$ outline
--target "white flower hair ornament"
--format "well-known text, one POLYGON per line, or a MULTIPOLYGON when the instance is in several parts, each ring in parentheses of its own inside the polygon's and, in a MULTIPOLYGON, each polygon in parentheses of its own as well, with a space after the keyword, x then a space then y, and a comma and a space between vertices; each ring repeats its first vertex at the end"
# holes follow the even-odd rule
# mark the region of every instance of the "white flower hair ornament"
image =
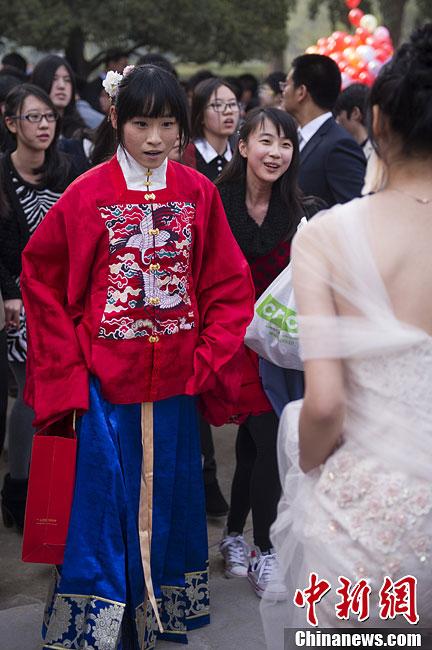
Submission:
POLYGON ((110 99, 111 103, 117 94, 119 85, 123 78, 128 75, 135 66, 129 65, 124 68, 123 74, 116 72, 111 70, 107 72, 106 76, 102 83, 103 86, 110 99))

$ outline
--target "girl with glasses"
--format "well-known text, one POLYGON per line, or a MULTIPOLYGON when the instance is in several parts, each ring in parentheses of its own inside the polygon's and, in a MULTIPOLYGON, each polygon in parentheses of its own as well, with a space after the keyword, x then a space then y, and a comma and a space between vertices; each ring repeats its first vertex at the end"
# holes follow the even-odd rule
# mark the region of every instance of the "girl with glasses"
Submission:
POLYGON ((0 157, 0 283, 5 306, 9 363, 18 387, 18 394, 11 413, 9 424, 9 472, 6 476, 2 491, 2 511, 4 524, 9 527, 14 525, 22 531, 23 526, 28 474, 33 433, 32 422, 34 418, 34 411, 23 403, 23 392, 26 375, 27 342, 26 337, 26 322, 23 310, 19 278, 21 271, 21 254, 29 239, 36 230, 48 210, 57 200, 76 174, 67 158, 57 150, 59 127, 56 110, 49 96, 38 86, 23 84, 12 89, 7 96, 4 114, 4 123, 13 140, 13 148, 0 157))
MULTIPOLYGON (((233 87, 226 81, 220 78, 214 77, 199 82, 193 91, 191 109, 191 129, 192 141, 185 150, 182 159, 183 163, 196 169, 213 181, 222 171, 225 166, 232 158, 232 151, 229 138, 233 135, 237 127, 240 113, 238 100, 233 87)), ((216 475, 216 465, 213 441, 210 425, 201 417, 200 425, 202 453, 204 458, 203 470, 205 487, 207 514, 214 516, 223 516, 227 514, 229 507, 220 489, 216 475)))
POLYGON ((78 457, 74 497, 62 569, 55 569, 55 587, 46 612, 45 647, 86 647, 125 648, 153 648, 157 636, 185 644, 187 631, 209 623, 208 549, 197 410, 198 398, 209 421, 222 425, 228 418, 241 381, 242 339, 252 311, 252 289, 248 267, 229 229, 216 187, 199 173, 167 158, 178 136, 183 149, 188 137, 188 120, 185 96, 177 80, 161 67, 146 65, 126 70, 121 77, 110 70, 105 81, 112 100, 110 116, 119 144, 115 156, 82 175, 54 206, 24 252, 22 284, 31 337, 31 363, 26 397, 36 412, 35 425, 49 430, 50 422, 66 431, 71 426, 73 410, 77 410, 78 457))
POLYGON ((192 141, 187 148, 183 157, 183 163, 196 168, 213 182, 232 157, 232 152, 229 139, 236 131, 239 119, 239 104, 234 90, 229 83, 219 78, 210 78, 201 82, 195 87, 192 98, 191 113, 191 129, 192 141))
POLYGON ((282 72, 274 72, 266 77, 259 89, 258 94, 261 107, 272 107, 281 108, 282 92, 280 85, 281 83, 285 82, 286 74, 282 72))

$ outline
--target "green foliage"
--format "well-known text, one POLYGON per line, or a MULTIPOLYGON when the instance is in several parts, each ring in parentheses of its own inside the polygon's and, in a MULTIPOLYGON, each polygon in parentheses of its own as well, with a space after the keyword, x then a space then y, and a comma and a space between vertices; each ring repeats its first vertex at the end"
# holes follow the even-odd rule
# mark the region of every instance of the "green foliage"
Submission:
MULTIPOLYGON (((101 51, 111 51, 119 48, 131 50, 135 47, 146 47, 172 53, 181 58, 194 61, 198 63, 210 60, 239 62, 249 58, 269 57, 285 48, 287 39, 285 26, 289 0, 274 0, 270 3, 259 2, 255 3, 247 0, 213 0, 207 3, 199 0, 127 0, 22 0, 16 3, 9 0, 0 0, 0 14, 2 18, 2 36, 21 46, 30 45, 42 51, 57 50, 72 50, 78 46, 71 39, 79 40, 81 49, 85 43, 92 43, 101 51)), ((95 57, 93 64, 97 65, 101 57, 95 57)))
POLYGON ((416 20, 417 24, 420 25, 424 24, 424 23, 432 20, 432 4, 430 0, 417 0, 417 4, 418 8, 416 20))

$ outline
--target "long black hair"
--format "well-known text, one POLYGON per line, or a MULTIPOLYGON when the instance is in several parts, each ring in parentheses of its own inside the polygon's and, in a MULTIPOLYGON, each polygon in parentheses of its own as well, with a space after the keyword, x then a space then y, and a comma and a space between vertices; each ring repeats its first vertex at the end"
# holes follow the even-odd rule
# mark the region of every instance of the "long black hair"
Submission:
MULTIPOLYGON (((33 170, 35 176, 42 175, 41 183, 53 191, 63 191, 65 187, 65 182, 69 175, 71 170, 71 164, 65 155, 58 151, 57 144, 60 128, 57 120, 54 138, 46 150, 43 164, 38 168, 33 170)), ((25 100, 28 96, 34 96, 46 105, 55 114, 55 108, 48 94, 38 86, 28 83, 17 85, 8 93, 5 104, 4 118, 21 114, 23 105, 25 100)), ((16 137, 14 137, 14 146, 12 150, 16 149, 16 137)), ((4 174, 3 163, 1 173, 4 174)))
POLYGON ((158 117, 168 116, 176 119, 179 126, 179 137, 181 151, 185 148, 189 141, 189 127, 188 114, 185 93, 174 76, 164 68, 156 65, 148 64, 132 69, 120 82, 114 105, 117 115, 117 137, 120 145, 123 145, 123 128, 125 123, 137 116, 158 117))
POLYGON ((90 160, 91 166, 95 166, 110 159, 115 154, 118 143, 115 130, 114 130, 110 121, 105 118, 93 133, 92 142, 93 140, 93 146, 91 151, 90 160))
POLYGON ((37 63, 31 75, 30 82, 42 88, 48 94, 50 94, 56 72, 60 66, 64 66, 70 75, 72 87, 72 96, 69 104, 65 107, 63 116, 61 118, 61 132, 65 137, 70 138, 77 134, 77 133, 86 126, 76 107, 75 96, 77 90, 76 85, 75 75, 72 68, 67 60, 57 55, 47 55, 37 63))
MULTIPOLYGON (((300 156, 297 129, 293 118, 285 111, 272 107, 257 107, 248 113, 244 122, 239 131, 239 141, 247 143, 251 134, 257 129, 263 126, 266 119, 272 122, 280 136, 281 133, 293 143, 293 153, 290 165, 281 177, 275 182, 279 188, 281 198, 289 210, 291 225, 288 237, 292 236, 305 211, 309 213, 308 206, 312 204, 313 199, 304 196, 297 183, 300 156)), ((240 155, 238 146, 232 158, 215 181, 216 185, 226 182, 246 181, 247 159, 240 155)))

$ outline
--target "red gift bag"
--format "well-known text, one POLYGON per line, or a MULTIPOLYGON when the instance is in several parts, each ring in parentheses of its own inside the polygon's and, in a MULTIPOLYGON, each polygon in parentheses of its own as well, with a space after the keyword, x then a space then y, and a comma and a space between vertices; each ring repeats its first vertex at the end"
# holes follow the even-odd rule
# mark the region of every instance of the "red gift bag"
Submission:
POLYGON ((36 433, 34 437, 30 469, 23 539, 22 558, 23 562, 62 564, 70 517, 75 483, 77 441, 75 430, 75 413, 72 426, 66 425, 64 420, 36 433))

